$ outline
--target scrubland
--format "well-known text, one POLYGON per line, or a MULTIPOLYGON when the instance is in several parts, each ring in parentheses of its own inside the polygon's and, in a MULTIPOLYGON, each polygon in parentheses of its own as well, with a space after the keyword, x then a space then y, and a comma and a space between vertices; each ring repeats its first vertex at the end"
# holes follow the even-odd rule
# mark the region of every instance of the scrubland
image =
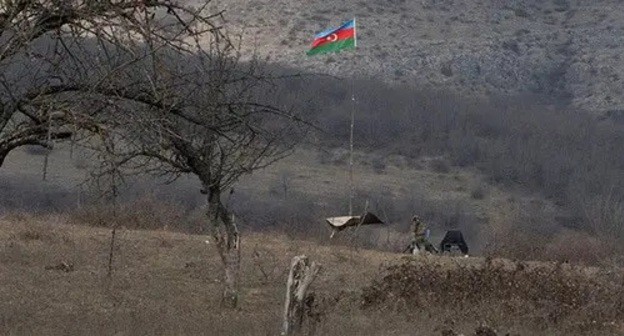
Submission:
POLYGON ((144 230, 118 229, 112 266, 112 273, 108 274, 111 232, 108 228, 71 224, 66 216, 36 216, 14 213, 3 215, 0 222, 0 333, 10 335, 71 335, 83 334, 106 335, 162 335, 185 334, 228 335, 274 335, 279 333, 287 272, 292 256, 303 254, 322 264, 323 269, 313 286, 315 301, 305 329, 308 334, 325 335, 436 335, 471 334, 494 331, 499 335, 617 335, 624 333, 624 289, 621 269, 614 267, 585 267, 567 263, 518 261, 496 258, 435 256, 417 257, 348 246, 349 232, 336 242, 293 239, 280 233, 251 233, 243 236, 242 297, 240 308, 236 310, 223 309, 220 304, 220 261, 209 236, 192 235, 164 230, 144 230))

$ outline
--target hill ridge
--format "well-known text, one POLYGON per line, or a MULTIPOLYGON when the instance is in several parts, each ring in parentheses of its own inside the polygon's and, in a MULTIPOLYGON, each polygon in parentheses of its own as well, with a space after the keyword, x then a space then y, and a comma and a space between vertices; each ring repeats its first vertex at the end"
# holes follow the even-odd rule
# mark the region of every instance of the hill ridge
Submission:
POLYGON ((620 61, 624 39, 624 3, 612 0, 599 0, 591 3, 569 0, 538 1, 524 0, 502 2, 494 0, 469 2, 454 0, 392 1, 364 0, 335 3, 313 0, 300 4, 290 0, 257 0, 251 1, 233 0, 217 2, 213 6, 226 9, 226 18, 235 31, 242 31, 249 50, 270 61, 311 71, 343 75, 351 74, 377 76, 389 81, 425 85, 473 94, 516 94, 526 92, 548 94, 569 102, 574 106, 597 113, 624 109, 624 98, 620 94, 624 89, 624 66, 620 61), (355 53, 307 58, 304 54, 312 40, 313 34, 328 27, 336 26, 352 17, 358 18, 358 49, 355 53))

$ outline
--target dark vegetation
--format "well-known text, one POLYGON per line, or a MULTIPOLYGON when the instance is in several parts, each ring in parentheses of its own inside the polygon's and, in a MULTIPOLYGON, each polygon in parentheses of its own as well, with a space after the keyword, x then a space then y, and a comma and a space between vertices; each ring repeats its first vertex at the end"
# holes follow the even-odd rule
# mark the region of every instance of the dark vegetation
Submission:
MULTIPOLYGON (((415 158, 432 157, 428 169, 442 174, 460 168, 476 168, 487 177, 487 182, 503 186, 511 192, 537 192, 556 204, 560 214, 555 220, 546 218, 538 212, 507 214, 506 233, 498 233, 496 246, 476 246, 478 250, 519 258, 553 258, 553 251, 562 252, 555 259, 595 263, 606 257, 624 236, 621 221, 624 217, 624 193, 621 176, 624 165, 624 156, 618 149, 624 145, 624 126, 570 108, 562 98, 531 95, 489 98, 463 97, 446 92, 401 85, 387 85, 373 79, 348 80, 315 76, 304 76, 279 80, 276 98, 286 106, 300 106, 302 115, 318 125, 317 132, 308 138, 308 144, 319 148, 318 163, 344 165, 349 161, 342 151, 348 141, 349 114, 352 108, 351 91, 356 93, 356 118, 355 137, 356 149, 366 153, 375 172, 383 175, 390 154, 406 156, 414 168, 421 169, 415 158)), ((326 237, 327 233, 321 218, 346 210, 346 195, 326 197, 322 202, 300 190, 289 188, 289 174, 284 173, 263 197, 244 191, 237 191, 227 201, 247 229, 284 231, 299 237, 326 237)), ((408 230, 401 223, 416 211, 446 229, 460 228, 477 245, 485 234, 495 235, 460 201, 427 200, 427 190, 416 190, 408 199, 399 199, 381 185, 379 190, 357 190, 356 211, 362 211, 365 201, 388 222, 399 223, 398 231, 408 230)), ((134 182, 122 196, 122 201, 150 203, 157 214, 162 200, 173 205, 165 218, 176 212, 174 225, 158 219, 128 223, 128 227, 154 228, 163 227, 196 233, 205 233, 198 222, 203 210, 198 208, 201 201, 195 187, 168 187, 150 188, 134 182), (137 195, 153 193, 147 198, 137 200, 137 195)), ((44 211, 72 208, 80 199, 84 205, 102 203, 93 190, 72 198, 65 190, 62 197, 50 196, 49 191, 33 182, 29 188, 22 183, 3 181, 8 196, 3 198, 1 206, 7 208, 30 208, 37 206, 44 211)), ((401 249, 399 242, 384 240, 365 233, 357 241, 364 246, 393 250, 401 249)), ((488 196, 484 183, 470 186, 469 194, 475 201, 488 196)), ((99 205, 82 211, 100 213, 108 206, 99 205)))
POLYGON ((621 295, 613 295, 622 292, 622 276, 611 274, 588 274, 587 270, 560 263, 553 265, 529 265, 523 262, 512 264, 486 258, 482 265, 451 265, 414 259, 408 259, 388 267, 376 281, 362 291, 362 307, 367 310, 400 312, 413 317, 438 308, 451 320, 488 320, 494 322, 494 327, 505 324, 507 328, 514 326, 531 327, 554 334, 555 326, 559 332, 568 332, 572 334, 583 334, 591 332, 609 334, 616 332, 615 323, 624 317, 624 307, 621 295))
MULTIPOLYGON (((539 213, 513 217, 514 234, 521 240, 537 240, 548 243, 543 237, 553 235, 563 228, 586 233, 610 242, 624 237, 624 229, 620 224, 624 216, 624 192, 622 174, 624 166, 624 156, 619 149, 624 145, 624 125, 570 108, 566 97, 546 96, 532 94, 490 97, 467 97, 445 91, 402 84, 385 84, 376 79, 344 79, 312 75, 283 78, 270 83, 275 93, 268 102, 279 106, 297 106, 299 113, 319 127, 308 139, 308 144, 319 149, 319 163, 346 165, 347 155, 336 155, 348 142, 349 113, 355 106, 356 114, 355 140, 356 150, 368 153, 369 163, 376 173, 383 174, 389 163, 386 158, 391 154, 407 157, 408 164, 417 164, 417 158, 430 157, 428 169, 444 174, 458 168, 476 168, 488 178, 487 182, 506 187, 509 191, 536 192, 557 204, 560 215, 555 223, 540 217, 539 213), (354 91, 356 100, 354 105, 351 98, 354 91)), ((324 230, 303 223, 315 222, 329 214, 342 212, 346 206, 344 197, 327 199, 323 207, 303 191, 287 190, 288 178, 277 181, 272 194, 261 198, 245 192, 236 192, 231 206, 250 229, 281 229, 297 235, 326 235, 324 230)), ((366 200, 370 201, 371 209, 383 214, 384 220, 400 222, 415 211, 425 214, 426 218, 447 228, 464 228, 469 236, 479 234, 477 219, 459 201, 430 201, 423 197, 424 190, 410 199, 397 199, 388 192, 359 190, 356 204, 361 208, 366 200)), ((76 195, 63 186, 50 188, 31 181, 9 181, 4 179, 0 207, 44 211, 60 211, 77 205, 99 204, 103 201, 91 187, 76 195)), ((156 192, 153 198, 166 199, 176 207, 180 220, 169 226, 192 232, 198 232, 197 215, 200 196, 167 187, 163 198, 156 192)), ((144 188, 135 182, 121 201, 144 202, 136 197, 144 188)), ((477 200, 487 196, 487 188, 478 184, 471 187, 470 196, 477 200)), ((138 225, 143 228, 160 227, 160 220, 138 225)), ((108 206, 96 205, 94 209, 99 213, 108 206)), ((272 69, 272 72, 292 73, 292 70, 272 69)), ((365 242, 366 246, 376 246, 374 242, 365 242)), ((40 154, 33 149, 28 149, 34 155, 40 154)))
MULTIPOLYGON (((560 224, 577 229, 582 229, 601 235, 624 237, 620 223, 624 198, 624 155, 620 149, 624 144, 624 127, 607 119, 598 119, 588 113, 570 108, 565 98, 542 96, 530 94, 487 98, 464 97, 439 90, 418 88, 405 85, 386 85, 374 80, 355 80, 317 79, 290 83, 283 95, 288 99, 307 101, 304 114, 316 116, 325 133, 319 138, 324 146, 344 146, 348 141, 348 117, 352 108, 351 91, 355 92, 357 116, 355 140, 358 149, 382 156, 397 154, 413 158, 425 156, 440 157, 432 162, 432 170, 439 172, 449 172, 449 165, 461 167, 476 167, 487 176, 490 182, 511 188, 540 193, 557 204, 565 213, 560 219, 560 224)), ((482 198, 482 191, 475 189, 474 198, 482 198)))

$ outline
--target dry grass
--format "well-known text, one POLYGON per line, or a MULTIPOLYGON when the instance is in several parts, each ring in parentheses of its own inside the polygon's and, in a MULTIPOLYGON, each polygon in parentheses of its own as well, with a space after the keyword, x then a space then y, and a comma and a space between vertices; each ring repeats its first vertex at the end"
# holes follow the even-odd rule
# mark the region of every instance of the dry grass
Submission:
MULTIPOLYGON (((318 335, 439 335, 448 325, 467 334, 483 321, 503 331, 548 335, 565 334, 571 316, 585 316, 582 322, 591 317, 586 312, 599 312, 597 304, 604 303, 604 315, 598 321, 612 321, 621 327, 621 306, 611 312, 614 302, 601 292, 593 296, 592 288, 607 289, 597 280, 579 278, 575 275, 527 273, 528 284, 535 285, 546 281, 529 293, 536 296, 551 286, 561 286, 575 301, 570 306, 566 295, 553 299, 563 305, 550 306, 546 300, 541 309, 532 311, 532 320, 525 316, 532 306, 517 305, 522 301, 506 300, 518 293, 503 285, 492 287, 498 279, 507 280, 510 273, 494 266, 483 267, 483 259, 477 259, 426 258, 416 274, 408 270, 405 278, 396 278, 409 288, 422 288, 427 282, 434 293, 450 292, 452 297, 432 296, 430 308, 404 298, 392 302, 402 302, 408 310, 387 309, 387 300, 371 300, 370 291, 381 270, 402 260, 402 255, 294 240, 279 235, 257 234, 243 237, 242 302, 240 310, 222 311, 219 302, 221 271, 217 255, 207 237, 162 231, 119 231, 112 279, 106 277, 110 231, 104 228, 66 225, 63 217, 32 217, 25 214, 0 217, 0 335, 60 334, 128 335, 142 334, 159 335, 188 334, 237 335, 278 335, 287 269, 292 256, 304 253, 323 264, 324 270, 314 284, 319 322, 314 326, 318 335), (511 290, 506 297, 492 296, 488 304, 492 307, 475 312, 470 306, 480 307, 484 296, 490 289, 511 290), (560 322, 550 319, 549 314, 562 306, 560 322), (517 310, 518 317, 510 320, 501 308, 517 310), (467 273, 473 275, 468 282, 455 281, 467 273), (444 299, 458 296, 464 299, 448 302, 444 299), (367 298, 368 306, 362 309, 362 298, 367 298), (524 323, 535 320, 547 321, 542 324, 524 323), (484 276, 479 284, 474 284, 479 274, 484 276), (565 287, 564 279, 577 287, 565 287), (452 281, 444 281, 447 273, 452 281), (455 262, 463 266, 454 269, 455 262)), ((586 324, 584 334, 616 334, 612 326, 595 327, 586 324)), ((599 269, 582 268, 583 272, 599 275, 599 269)), ((537 264, 542 272, 552 266, 537 264)))
MULTIPOLYGON (((416 211, 427 217, 435 242, 440 241, 447 228, 463 229, 472 251, 484 251, 492 226, 507 223, 515 227, 524 227, 524 222, 512 223, 517 216, 504 215, 519 212, 534 213, 542 221, 548 221, 558 213, 532 208, 531 204, 537 197, 544 205, 544 209, 555 208, 550 202, 536 196, 510 192, 483 182, 484 178, 471 169, 464 169, 446 174, 436 173, 424 168, 431 165, 430 159, 424 158, 407 162, 404 157, 389 157, 383 174, 377 174, 367 161, 369 156, 362 152, 356 152, 355 180, 357 185, 355 212, 362 211, 368 200, 372 211, 389 224, 390 230, 365 232, 355 240, 365 247, 396 251, 402 250, 409 241, 404 241, 411 217, 416 211), (474 197, 475 184, 487 189, 487 198, 474 197)), ((190 178, 183 178, 172 185, 164 186, 153 181, 133 180, 116 210, 117 221, 111 222, 113 207, 89 202, 90 188, 73 186, 81 182, 87 171, 72 166, 68 148, 59 145, 50 157, 49 181, 41 183, 41 157, 34 157, 22 151, 15 151, 4 166, 0 180, 9 181, 14 188, 1 195, 8 199, 19 201, 20 206, 8 206, 9 209, 23 209, 30 212, 39 207, 49 211, 70 211, 71 223, 110 227, 116 223, 128 229, 163 229, 193 233, 203 233, 203 212, 198 206, 204 202, 196 181, 190 178), (49 192, 57 190, 60 185, 67 194, 63 198, 49 192)), ((291 156, 239 181, 231 205, 246 227, 277 230, 308 239, 312 236, 326 237, 325 227, 316 231, 325 217, 343 215, 348 207, 348 168, 344 165, 319 164, 314 150, 301 149, 291 156), (282 196, 284 184, 288 186, 288 196, 282 196), (276 189, 280 195, 271 195, 276 189)), ((509 246, 518 251, 515 241, 509 246)), ((77 151, 74 156, 87 155, 77 151)))
POLYGON ((448 263, 448 259, 423 260, 406 258, 403 262, 390 266, 383 275, 363 291, 363 307, 380 312, 389 310, 403 312, 408 316, 439 310, 438 317, 482 321, 506 331, 521 330, 545 333, 551 335, 588 334, 605 335, 622 333, 624 317, 624 281, 621 272, 600 273, 600 269, 575 267, 568 264, 532 263, 485 259, 482 264, 448 263))
POLYGON ((275 335, 279 329, 287 267, 292 256, 302 253, 322 262, 328 271, 323 273, 316 284, 318 288, 327 290, 345 285, 349 288, 359 288, 375 273, 377 265, 393 256, 389 254, 361 251, 362 257, 354 250, 318 245, 265 235, 244 236, 242 299, 244 303, 240 310, 221 312, 219 304, 221 271, 216 251, 206 241, 209 237, 200 235, 192 236, 162 231, 135 231, 123 230, 118 233, 118 240, 112 280, 106 277, 110 232, 106 229, 84 226, 60 225, 57 218, 32 218, 22 215, 0 219, 0 334, 44 334, 48 335, 69 334, 156 334, 275 335), (64 262, 73 265, 73 272, 63 272, 47 268, 64 262))
POLYGON ((153 195, 148 194, 135 200, 123 203, 116 206, 110 204, 106 205, 98 204, 87 206, 68 212, 69 219, 70 223, 81 225, 86 225, 113 228, 115 226, 122 227, 127 229, 150 230, 167 230, 191 233, 201 233, 205 214, 197 209, 197 211, 190 211, 183 208, 180 204, 164 202, 158 199, 153 195))

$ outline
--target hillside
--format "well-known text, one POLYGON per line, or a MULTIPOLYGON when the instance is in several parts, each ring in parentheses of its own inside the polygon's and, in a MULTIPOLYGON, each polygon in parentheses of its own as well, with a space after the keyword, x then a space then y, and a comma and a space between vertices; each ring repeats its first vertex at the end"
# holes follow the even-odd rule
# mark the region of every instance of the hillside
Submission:
MULTIPOLYGON (((279 331, 286 275, 291 257, 303 253, 323 265, 323 271, 314 284, 319 322, 316 327, 318 335, 448 335, 449 329, 468 334, 483 322, 505 335, 570 335, 615 335, 624 331, 619 309, 610 308, 615 295, 603 296, 618 280, 609 269, 594 269, 530 262, 515 264, 508 261, 443 257, 415 258, 395 254, 293 240, 281 235, 257 234, 243 236, 242 303, 240 310, 220 310, 219 299, 221 271, 218 256, 207 236, 182 234, 163 231, 135 231, 122 229, 118 233, 112 277, 107 277, 110 230, 65 224, 64 217, 33 217, 25 214, 0 217, 0 334, 15 335, 85 335, 169 335, 200 334, 223 335, 276 335, 279 331), (404 282, 392 280, 393 270, 383 271, 390 264, 409 271, 404 279, 412 279, 411 267, 418 267, 432 277, 481 272, 481 288, 498 288, 495 282, 487 282, 501 276, 526 281, 516 283, 523 292, 526 286, 541 291, 539 301, 520 295, 504 304, 493 290, 486 304, 463 300, 464 310, 455 305, 418 305, 403 309, 400 303, 409 304, 402 296, 419 286, 417 278, 404 282), (390 302, 377 292, 383 288, 386 295, 398 295, 390 302), (568 304, 589 293, 593 295, 579 304, 568 304), (515 309, 514 317, 505 316, 506 309, 515 309), (536 307, 530 313, 521 307, 536 307)), ((445 293, 438 288, 431 287, 430 301, 445 293)), ((463 290, 464 283, 458 280, 453 288, 463 290)))
POLYGON ((624 3, 614 0, 583 1, 577 0, 460 1, 456 0, 391 1, 367 0, 332 2, 312 0, 303 3, 290 0, 219 0, 212 3, 213 8, 225 9, 226 17, 234 32, 243 32, 248 50, 255 50, 261 59, 319 73, 378 76, 390 81, 397 81, 455 91, 469 95, 477 93, 485 95, 528 92, 552 95, 583 109, 598 113, 602 113, 624 109, 623 83, 624 68, 622 64, 624 3), (315 33, 353 17, 358 19, 358 49, 356 53, 309 58, 304 55, 315 33))
MULTIPOLYGON (((385 250, 401 250, 410 240, 407 230, 411 216, 417 212, 427 218, 435 239, 439 240, 447 229, 462 229, 467 236, 472 250, 478 253, 487 245, 505 244, 506 240, 499 231, 520 223, 523 229, 530 230, 539 227, 540 232, 554 232, 560 229, 555 223, 561 211, 551 201, 537 194, 495 186, 473 169, 450 167, 444 161, 428 157, 413 159, 397 156, 383 157, 383 168, 374 163, 375 156, 357 151, 355 158, 354 177, 356 187, 355 212, 363 211, 366 205, 389 225, 383 228, 367 228, 361 231, 357 240, 367 246, 385 250)), ((300 149, 291 156, 251 175, 245 177, 236 185, 234 193, 229 202, 242 222, 241 229, 245 232, 251 230, 277 230, 297 234, 302 237, 326 237, 329 232, 322 218, 343 215, 348 206, 348 172, 344 150, 324 152, 300 149)), ((52 212, 78 215, 81 220, 97 218, 101 215, 92 206, 98 203, 96 182, 87 182, 93 162, 89 156, 78 150, 71 156, 67 145, 60 144, 50 156, 47 181, 41 181, 44 156, 25 150, 13 151, 0 172, 0 211, 52 212)), ((129 178, 122 188, 122 201, 129 214, 136 212, 131 208, 139 203, 150 220, 142 220, 138 223, 127 223, 129 227, 160 228, 164 225, 188 232, 202 232, 206 228, 201 222, 204 201, 196 181, 185 177, 167 185, 161 181, 148 176, 143 178, 129 178), (168 220, 177 220, 173 226, 168 220)), ((522 249, 514 242, 515 254, 526 256, 537 248, 522 249)), ((575 250, 568 258, 584 258, 586 254, 575 250)), ((600 258, 600 253, 590 258, 600 258)))

